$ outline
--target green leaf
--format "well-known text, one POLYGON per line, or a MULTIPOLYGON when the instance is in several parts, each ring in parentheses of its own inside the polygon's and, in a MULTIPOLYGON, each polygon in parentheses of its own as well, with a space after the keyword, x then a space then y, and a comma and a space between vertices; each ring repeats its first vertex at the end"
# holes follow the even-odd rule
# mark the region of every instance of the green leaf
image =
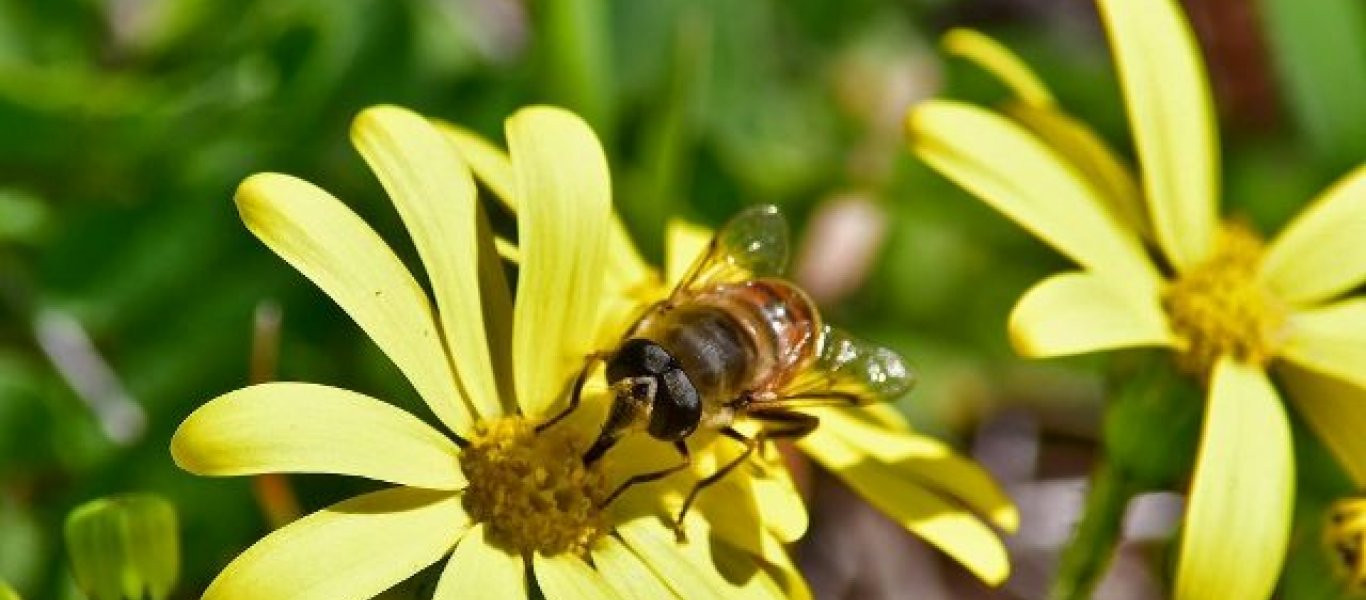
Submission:
POLYGON ((1366 5, 1358 0, 1260 0, 1260 11, 1282 87, 1293 116, 1318 152, 1336 168, 1344 168, 1366 154, 1366 102, 1366 66, 1366 5))

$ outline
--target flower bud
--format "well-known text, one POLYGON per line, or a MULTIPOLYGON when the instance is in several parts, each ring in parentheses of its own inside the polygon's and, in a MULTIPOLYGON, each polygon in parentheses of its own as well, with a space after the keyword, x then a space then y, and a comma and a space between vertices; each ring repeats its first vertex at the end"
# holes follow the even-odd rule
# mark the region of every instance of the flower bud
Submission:
POLYGON ((74 576, 79 587, 93 600, 161 600, 169 596, 178 578, 180 556, 177 518, 174 506, 161 497, 147 494, 130 494, 91 501, 78 507, 68 515, 65 526, 65 536, 74 576))

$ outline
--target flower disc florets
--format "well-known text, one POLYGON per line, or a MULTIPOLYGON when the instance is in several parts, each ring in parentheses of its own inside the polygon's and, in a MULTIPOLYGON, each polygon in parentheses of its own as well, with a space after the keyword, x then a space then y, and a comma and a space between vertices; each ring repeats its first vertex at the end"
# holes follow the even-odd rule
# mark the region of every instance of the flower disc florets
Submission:
POLYGON ((572 429, 560 425, 537 434, 534 424, 521 417, 506 417, 482 425, 477 435, 461 455, 461 465, 470 484, 464 494, 465 508, 476 521, 486 523, 491 541, 516 552, 537 551, 547 556, 567 552, 583 555, 605 528, 605 521, 598 507, 607 494, 600 462, 586 468, 581 459, 586 443, 572 429))
POLYGON ((1194 266, 1169 285, 1163 295, 1163 304, 1172 328, 1186 345, 1178 355, 1178 363, 1183 370, 1203 376, 1208 374, 1221 356, 1230 356, 1247 364, 1264 365, 1274 356, 1285 320, 1284 308, 1257 279, 1257 270, 1263 251, 1261 240, 1247 227, 1231 223, 1221 230, 1215 250, 1205 261, 1194 266))

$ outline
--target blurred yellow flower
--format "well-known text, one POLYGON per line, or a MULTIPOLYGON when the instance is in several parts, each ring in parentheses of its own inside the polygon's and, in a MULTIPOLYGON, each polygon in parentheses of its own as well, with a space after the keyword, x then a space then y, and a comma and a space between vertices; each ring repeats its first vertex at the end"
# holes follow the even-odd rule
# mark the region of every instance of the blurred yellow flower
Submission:
POLYGON ((1366 483, 1366 297, 1342 297, 1366 280, 1366 169, 1357 169, 1326 191, 1267 245, 1243 223, 1218 220, 1219 147, 1206 74, 1189 26, 1173 0, 1097 0, 1112 44, 1142 172, 1141 188, 1124 165, 1093 132, 1061 111, 1043 83, 1011 52, 976 32, 956 31, 945 37, 946 48, 997 75, 1016 95, 1000 114, 960 102, 934 99, 911 109, 906 122, 912 150, 923 160, 1075 261, 1082 269, 1053 276, 1037 284, 1020 299, 1009 319, 1010 338, 1021 355, 1048 357, 1135 346, 1171 347, 1178 366, 1208 384, 1208 402, 1181 542, 1175 594, 1177 599, 1269 597, 1280 571, 1290 525, 1294 472, 1289 423, 1267 371, 1275 369, 1300 413, 1360 484, 1366 483))
MULTIPOLYGON (((636 486, 606 508, 599 503, 624 478, 671 463, 671 449, 639 438, 588 468, 579 458, 603 421, 605 387, 590 381, 583 408, 555 427, 537 433, 535 426, 564 406, 571 381, 590 351, 612 347, 637 313, 663 294, 665 280, 643 263, 611 209, 610 180, 603 152, 591 130, 570 112, 544 107, 525 108, 507 120, 508 153, 468 132, 392 106, 361 112, 352 139, 395 203, 423 263, 436 304, 380 237, 340 201, 310 183, 282 174, 257 174, 242 182, 235 201, 249 230, 336 301, 397 366, 448 431, 442 431, 384 402, 351 391, 308 383, 267 383, 231 392, 206 403, 184 421, 171 442, 176 464, 196 474, 223 476, 287 472, 344 474, 397 484, 323 509, 268 535, 232 561, 208 588, 205 598, 370 599, 447 556, 434 597, 462 597, 472 590, 501 597, 527 597, 531 580, 546 598, 652 598, 809 597, 783 546, 805 533, 807 514, 783 466, 772 457, 761 456, 703 494, 683 525, 692 543, 675 542, 672 517, 694 481, 735 457, 739 449, 697 438, 693 469, 648 486, 636 486), (494 239, 470 171, 517 216, 518 242, 494 239), (519 263, 515 300, 506 281, 499 254, 519 263)), ((1005 553, 993 531, 960 506, 978 511, 1006 529, 1015 527, 1015 509, 981 470, 934 442, 902 432, 891 416, 870 411, 849 419, 832 415, 817 442, 832 468, 902 476, 881 488, 904 495, 893 514, 993 583, 1006 575, 1005 553), (886 436, 871 456, 843 437, 886 436)), ((671 245, 671 256, 694 257, 701 247, 694 239, 682 253, 671 245)))

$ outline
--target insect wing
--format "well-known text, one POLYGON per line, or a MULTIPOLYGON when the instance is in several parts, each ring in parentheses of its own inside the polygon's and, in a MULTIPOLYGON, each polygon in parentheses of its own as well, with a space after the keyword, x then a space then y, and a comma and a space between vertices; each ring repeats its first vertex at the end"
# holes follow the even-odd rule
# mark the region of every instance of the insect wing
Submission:
POLYGON ((787 263, 789 250, 789 232, 786 220, 775 205, 762 205, 750 208, 736 215, 717 232, 703 254, 694 263, 675 291, 675 295, 684 290, 696 290, 705 289, 721 284, 781 275, 787 263))
POLYGON ((909 391, 914 385, 916 378, 914 373, 900 355, 894 351, 859 339, 840 329, 827 326, 822 331, 818 353, 812 363, 783 385, 779 395, 786 404, 827 403, 860 405, 895 399, 909 391))

